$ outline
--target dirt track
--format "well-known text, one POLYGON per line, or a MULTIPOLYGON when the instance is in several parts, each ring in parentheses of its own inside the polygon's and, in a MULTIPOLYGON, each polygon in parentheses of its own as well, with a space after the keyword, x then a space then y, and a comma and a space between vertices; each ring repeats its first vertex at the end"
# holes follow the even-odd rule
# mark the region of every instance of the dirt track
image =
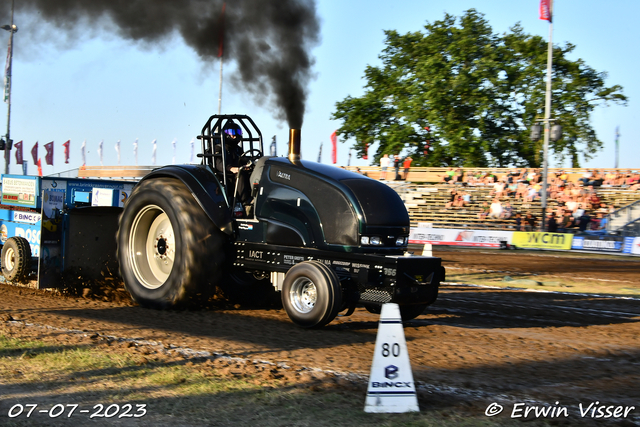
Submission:
MULTIPOLYGON (((443 285, 438 301, 421 316, 404 326, 415 380, 424 384, 422 399, 429 405, 456 407, 464 402, 472 412, 483 411, 487 404, 498 400, 509 409, 516 401, 552 405, 558 402, 576 413, 579 402, 585 405, 595 401, 608 405, 636 406, 624 422, 640 422, 640 300, 443 285)), ((295 365, 368 375, 379 318, 360 308, 351 317, 339 317, 322 330, 303 330, 293 325, 282 309, 219 309, 185 312, 148 310, 123 302, 107 302, 89 299, 55 296, 39 291, 0 284, 0 319, 9 319, 115 336, 160 341, 165 344, 295 365)), ((510 252, 472 252, 448 251, 434 254, 441 256, 445 266, 511 271, 582 275, 592 278, 625 280, 639 288, 640 260, 577 258, 570 259, 510 252)))

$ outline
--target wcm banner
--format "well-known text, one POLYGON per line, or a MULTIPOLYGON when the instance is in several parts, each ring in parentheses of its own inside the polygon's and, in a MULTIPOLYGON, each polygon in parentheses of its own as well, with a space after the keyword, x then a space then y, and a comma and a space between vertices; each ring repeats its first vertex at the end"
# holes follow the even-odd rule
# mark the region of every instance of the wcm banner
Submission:
POLYGON ((572 244, 572 249, 577 250, 597 251, 608 252, 622 252, 624 248, 624 238, 615 236, 574 236, 572 244))
POLYGON ((569 250, 572 248, 572 244, 573 234, 563 233, 533 232, 513 232, 512 241, 511 243, 519 248, 542 249, 569 250))

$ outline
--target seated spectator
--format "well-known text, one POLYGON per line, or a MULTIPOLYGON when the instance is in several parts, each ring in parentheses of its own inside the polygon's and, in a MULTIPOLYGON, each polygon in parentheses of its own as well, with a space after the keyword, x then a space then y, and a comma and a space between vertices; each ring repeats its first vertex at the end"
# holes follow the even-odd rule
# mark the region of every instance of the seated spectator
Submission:
POLYGON ((499 219, 501 216, 503 212, 503 207, 499 199, 498 198, 494 198, 492 203, 490 206, 490 211, 488 217, 491 218, 499 219))
POLYGON ((450 198, 448 202, 446 202, 445 207, 447 210, 452 208, 456 202, 458 194, 457 190, 456 189, 452 189, 450 193, 450 198))
POLYGON ((578 203, 577 207, 573 212, 573 214, 574 218, 578 219, 583 216, 585 215, 586 211, 582 203, 578 203))
POLYGON ((505 186, 504 182, 500 181, 499 181, 494 184, 493 189, 490 193, 490 195, 492 195, 497 198, 499 198, 504 197, 505 193, 505 186))
POLYGON ((611 187, 616 185, 616 173, 613 171, 607 171, 604 176, 604 180, 602 186, 605 187, 611 187))
POLYGON ((581 178, 578 179, 578 181, 582 183, 583 186, 586 186, 591 179, 593 178, 593 174, 591 170, 586 170, 583 174, 581 178))
POLYGON ((519 212, 518 211, 515 215, 514 221, 515 227, 515 231, 524 231, 524 227, 523 223, 522 214, 519 212))
POLYGON ((454 168, 449 168, 445 174, 440 176, 442 176, 442 178, 440 182, 447 183, 453 183, 451 182, 455 173, 456 172, 452 169, 454 168))
POLYGON ((466 192, 462 192, 462 202, 461 207, 463 207, 463 208, 470 205, 471 203, 471 196, 468 192, 464 191, 466 192))
POLYGON ((540 194, 541 184, 537 183, 535 184, 530 186, 527 195, 525 199, 525 201, 529 202, 533 202, 534 201, 536 197, 540 198, 540 194))
POLYGON ((528 184, 527 178, 528 174, 528 170, 526 168, 522 168, 520 171, 520 173, 516 181, 516 182, 521 183, 521 182, 524 183, 526 182, 528 184))
POLYGON ((566 232, 571 228, 575 226, 575 221, 573 215, 572 217, 572 212, 568 211, 565 211, 558 225, 558 231, 562 233, 566 232))
POLYGON ((601 186, 604 180, 604 178, 600 173, 598 170, 594 170, 592 178, 587 182, 587 185, 597 187, 601 186))
POLYGON ((532 232, 530 231, 535 231, 537 227, 537 219, 531 212, 527 212, 526 216, 524 220, 524 225, 525 231, 532 232))
POLYGON ((579 228, 580 232, 583 232, 587 230, 591 222, 591 216, 586 212, 588 211, 583 211, 583 212, 582 216, 581 216, 576 219, 578 228, 579 228))
POLYGON ((517 191, 519 184, 516 182, 515 182, 508 184, 508 185, 505 189, 505 193, 506 197, 515 197, 517 193, 517 191))
POLYGON ((501 218, 506 219, 508 219, 512 217, 513 215, 513 208, 508 200, 507 200, 503 209, 501 216, 501 218))
POLYGON ((484 202, 483 202, 480 208, 480 213, 479 211, 478 218, 481 220, 485 220, 490 211, 490 207, 486 201, 484 202))
POLYGON ((558 224, 555 215, 551 212, 550 212, 547 217, 547 222, 546 227, 547 225, 547 231, 551 233, 556 233, 558 229, 558 224))
POLYGON ((529 185, 525 182, 520 182, 518 185, 515 196, 514 196, 516 200, 519 199, 525 199, 528 193, 528 189, 529 185))
POLYGON ((496 176, 490 171, 483 176, 482 180, 483 184, 487 185, 488 184, 493 184, 496 180, 496 176))

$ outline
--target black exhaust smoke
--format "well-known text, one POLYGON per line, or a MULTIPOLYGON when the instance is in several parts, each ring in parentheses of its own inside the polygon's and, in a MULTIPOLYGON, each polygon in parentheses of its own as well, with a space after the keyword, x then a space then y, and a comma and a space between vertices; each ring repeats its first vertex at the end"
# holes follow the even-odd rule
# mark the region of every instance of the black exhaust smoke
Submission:
MULTIPOLYGON (((96 32, 115 33, 125 39, 158 46, 176 32, 196 51, 202 61, 209 62, 218 58, 221 40, 225 60, 232 59, 237 62, 239 74, 231 77, 234 86, 253 94, 257 102, 271 104, 276 110, 276 118, 287 121, 289 128, 301 129, 304 115, 308 84, 314 62, 308 51, 319 42, 319 20, 316 14, 315 0, 231 0, 226 3, 224 18, 222 14, 223 0, 17 0, 15 4, 16 15, 14 20, 21 30, 21 34, 32 32, 38 42, 49 40, 62 30, 67 38, 72 41, 96 32), (57 28, 49 31, 42 28, 42 20, 57 28)), ((0 23, 9 23, 12 1, 2 0, 0 4, 0 23)))

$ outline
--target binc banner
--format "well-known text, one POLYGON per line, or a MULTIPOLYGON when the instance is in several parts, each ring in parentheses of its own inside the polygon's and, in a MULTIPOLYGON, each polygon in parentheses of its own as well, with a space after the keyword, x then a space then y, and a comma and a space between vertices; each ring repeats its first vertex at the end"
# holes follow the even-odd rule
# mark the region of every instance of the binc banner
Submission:
POLYGON ((570 250, 572 246, 573 235, 564 233, 531 232, 513 232, 512 244, 520 248, 543 249, 570 250))

